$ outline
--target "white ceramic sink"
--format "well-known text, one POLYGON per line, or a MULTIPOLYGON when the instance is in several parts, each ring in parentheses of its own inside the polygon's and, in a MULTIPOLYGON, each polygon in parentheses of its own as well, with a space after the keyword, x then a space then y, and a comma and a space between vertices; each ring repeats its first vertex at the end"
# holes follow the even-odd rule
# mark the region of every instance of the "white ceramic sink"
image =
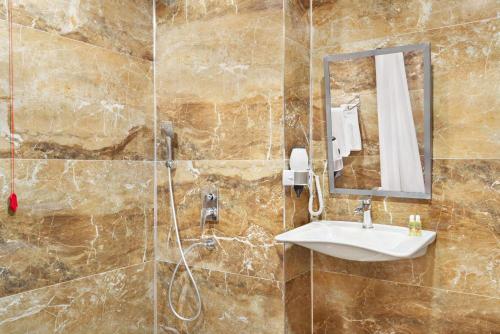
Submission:
POLYGON ((436 232, 423 230, 422 235, 417 237, 408 235, 408 228, 390 225, 374 224, 374 229, 363 229, 361 223, 337 221, 321 221, 310 223, 276 236, 276 241, 293 243, 328 255, 348 260, 363 261, 392 261, 402 259, 415 258, 425 254, 428 246, 436 239, 436 232))

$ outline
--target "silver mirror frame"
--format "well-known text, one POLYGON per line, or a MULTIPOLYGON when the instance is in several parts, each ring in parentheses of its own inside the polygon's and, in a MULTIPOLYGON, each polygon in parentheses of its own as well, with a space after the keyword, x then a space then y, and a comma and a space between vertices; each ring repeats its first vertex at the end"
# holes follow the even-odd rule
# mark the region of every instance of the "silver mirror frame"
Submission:
POLYGON ((415 44, 389 48, 382 48, 359 52, 332 55, 328 55, 323 58, 325 87, 325 104, 327 140, 328 156, 329 191, 333 194, 342 194, 368 196, 375 196, 405 198, 420 199, 431 199, 432 193, 432 106, 431 54, 429 43, 415 44), (412 51, 422 51, 424 59, 424 155, 424 173, 425 193, 390 191, 375 189, 361 189, 335 188, 332 149, 332 131, 331 107, 330 62, 349 60, 366 57, 401 52, 410 52, 412 51))

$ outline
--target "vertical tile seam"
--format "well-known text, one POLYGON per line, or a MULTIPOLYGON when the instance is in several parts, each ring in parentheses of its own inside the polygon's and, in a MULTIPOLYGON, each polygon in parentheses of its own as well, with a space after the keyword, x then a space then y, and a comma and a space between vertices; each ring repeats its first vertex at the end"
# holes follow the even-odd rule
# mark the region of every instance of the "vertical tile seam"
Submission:
MULTIPOLYGON (((285 119, 286 115, 285 90, 285 81, 286 41, 285 43, 286 35, 286 0, 282 0, 282 38, 281 45, 282 43, 281 56, 281 75, 282 109, 281 111, 282 115, 280 124, 281 126, 282 146, 282 165, 283 169, 286 169, 286 142, 285 119)), ((286 252, 285 245, 284 242, 281 246, 283 255, 282 266, 282 283, 283 281, 282 295, 283 333, 286 334, 287 330, 286 301, 286 252)), ((285 187, 282 183, 281 187, 282 197, 282 231, 286 231, 286 196, 285 187)))
POLYGON ((313 13, 312 8, 313 4, 312 0, 309 0, 309 12, 308 10, 309 18, 309 116, 309 154, 312 168, 312 163, 314 159, 313 150, 313 95, 312 97, 313 91, 313 67, 312 61, 313 57, 313 13))
POLYGON ((153 178, 154 182, 153 201, 154 220, 153 227, 153 245, 153 298, 154 302, 153 309, 153 333, 158 334, 158 289, 157 285, 158 279, 158 260, 157 262, 158 254, 158 220, 157 183, 158 185, 157 176, 157 122, 156 75, 156 30, 157 26, 156 15, 156 0, 152 0, 152 21, 153 27, 152 31, 153 45, 153 59, 152 63, 153 71, 153 128, 153 150, 154 154, 153 178))
POLYGON ((314 330, 314 269, 313 263, 314 259, 314 253, 311 249, 310 252, 310 293, 311 297, 310 302, 310 315, 311 319, 310 324, 311 334, 313 334, 314 330))
MULTIPOLYGON (((313 150, 313 125, 312 127, 313 119, 313 86, 313 65, 312 61, 313 57, 313 39, 314 35, 313 24, 313 0, 309 0, 309 12, 308 10, 309 18, 309 116, 309 152, 311 164, 311 168, 313 168, 312 164, 314 159, 313 150)), ((310 333, 313 334, 314 330, 314 265, 313 260, 314 262, 313 252, 314 251, 310 250, 310 316, 310 333)))

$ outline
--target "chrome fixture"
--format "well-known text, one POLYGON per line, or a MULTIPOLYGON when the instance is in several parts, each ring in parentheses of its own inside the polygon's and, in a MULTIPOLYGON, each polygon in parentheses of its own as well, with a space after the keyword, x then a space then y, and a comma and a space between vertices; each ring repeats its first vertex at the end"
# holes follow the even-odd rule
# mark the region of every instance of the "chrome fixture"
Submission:
POLYGON ((207 190, 202 191, 202 204, 200 226, 203 231, 206 222, 210 222, 214 223, 218 222, 218 188, 205 189, 207 190))
POLYGON ((161 123, 160 128, 161 126, 161 132, 165 135, 166 139, 166 164, 168 168, 173 168, 174 164, 173 159, 172 148, 172 144, 174 137, 174 133, 173 126, 172 122, 168 121, 166 121, 161 123))
POLYGON ((356 95, 355 97, 348 102, 347 103, 347 110, 351 110, 355 108, 355 107, 359 107, 361 101, 360 100, 360 95, 356 95))
MULTIPOLYGON (((183 249, 182 245, 176 213, 173 187, 172 182, 172 173, 171 171, 174 166, 172 151, 172 143, 174 136, 173 126, 172 122, 164 122, 160 124, 161 131, 166 137, 166 164, 168 175, 169 196, 172 221, 175 231, 175 235, 180 255, 180 258, 175 268, 171 277, 168 289, 168 305, 173 314, 179 319, 183 321, 194 321, 200 316, 202 309, 202 300, 200 292, 192 273, 187 261, 186 256, 195 248, 200 246, 210 250, 214 249, 216 245, 216 242, 214 238, 209 238, 203 239, 199 242, 195 242, 185 249, 183 249), (196 306, 193 316, 187 316, 180 314, 178 310, 175 307, 172 298, 172 290, 177 272, 181 265, 183 265, 194 289, 195 294, 196 306)), ((216 201, 216 197, 212 196, 207 196, 207 204, 216 201)), ((166 327, 167 330, 176 333, 180 332, 174 328, 166 327)))
POLYGON ((373 225, 371 215, 371 198, 366 198, 368 199, 363 199, 360 201, 360 205, 359 207, 355 209, 355 214, 363 214, 363 220, 362 227, 368 229, 374 228, 373 227, 373 225))

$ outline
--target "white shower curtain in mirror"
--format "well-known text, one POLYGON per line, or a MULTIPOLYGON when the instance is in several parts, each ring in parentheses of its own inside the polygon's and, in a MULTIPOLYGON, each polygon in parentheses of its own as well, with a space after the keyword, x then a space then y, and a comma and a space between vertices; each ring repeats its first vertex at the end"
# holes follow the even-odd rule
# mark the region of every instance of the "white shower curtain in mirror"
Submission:
POLYGON ((395 53, 391 54, 375 56, 376 70, 377 103, 379 130, 380 160, 382 190, 412 192, 425 192, 423 175, 415 127, 412 114, 411 103, 405 69, 403 53, 395 53))

